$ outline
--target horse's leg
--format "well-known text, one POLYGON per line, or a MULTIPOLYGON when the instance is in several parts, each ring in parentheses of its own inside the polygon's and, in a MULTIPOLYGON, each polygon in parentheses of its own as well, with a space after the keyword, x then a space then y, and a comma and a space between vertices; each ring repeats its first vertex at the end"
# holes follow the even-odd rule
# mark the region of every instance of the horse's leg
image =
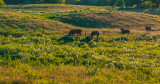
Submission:
POLYGON ((97 43, 98 41, 99 34, 97 32, 97 43))
POLYGON ((132 34, 128 33, 129 36, 132 36, 130 35, 132 34))

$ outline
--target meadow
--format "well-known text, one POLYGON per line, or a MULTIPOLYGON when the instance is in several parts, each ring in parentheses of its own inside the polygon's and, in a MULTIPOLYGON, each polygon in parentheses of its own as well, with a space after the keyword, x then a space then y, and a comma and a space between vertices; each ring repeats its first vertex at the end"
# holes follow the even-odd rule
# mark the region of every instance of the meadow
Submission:
POLYGON ((0 83, 5 84, 16 84, 14 83, 23 84, 30 84, 45 83, 50 84, 54 83, 89 84, 110 84, 129 83, 133 84, 150 83, 160 83, 160 20, 159 9, 151 9, 119 8, 107 6, 90 6, 74 5, 52 4, 32 4, 30 5, 8 5, 0 7, 0 83), (94 37, 88 44, 86 40, 84 33, 86 31, 89 36, 91 32, 96 30, 100 32, 100 36, 98 40, 94 37), (67 36, 70 29, 82 29, 83 33, 82 38, 78 39, 74 36, 67 36), (122 35, 120 29, 121 28, 128 29, 131 31, 131 35, 122 35), (151 26, 153 30, 149 33, 146 33, 145 26, 151 26))

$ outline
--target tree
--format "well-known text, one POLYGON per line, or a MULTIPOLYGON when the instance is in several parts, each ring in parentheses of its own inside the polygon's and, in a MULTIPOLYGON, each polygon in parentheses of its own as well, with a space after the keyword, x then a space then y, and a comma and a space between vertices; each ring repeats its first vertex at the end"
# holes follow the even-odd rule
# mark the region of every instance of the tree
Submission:
POLYGON ((141 5, 143 1, 141 0, 125 0, 125 5, 128 6, 133 6, 134 4, 139 5, 141 5))
POLYGON ((97 3, 96 5, 102 6, 106 5, 106 0, 97 0, 96 4, 97 3))
POLYGON ((152 3, 156 5, 156 8, 159 8, 160 0, 151 0, 152 3))
POLYGON ((114 5, 116 1, 117 0, 106 0, 106 5, 114 6, 114 5))
MULTIPOLYGON (((26 0, 5 0, 3 1, 7 4, 24 4, 22 3, 26 0)), ((30 1, 31 0, 29 0, 29 1, 30 1)))
POLYGON ((160 0, 141 0, 144 2, 151 2, 152 6, 156 6, 154 7, 159 8, 160 6, 160 0))
POLYGON ((123 0, 117 0, 114 5, 115 6, 116 6, 120 7, 125 8, 125 1, 123 0))
POLYGON ((2 0, 0 0, 0 5, 5 5, 4 1, 2 0))
POLYGON ((65 4, 66 2, 66 0, 45 0, 46 3, 55 3, 58 4, 56 3, 61 4, 65 4))
POLYGON ((66 2, 66 0, 58 0, 58 3, 61 4, 65 4, 66 2))
POLYGON ((44 2, 45 4, 45 0, 40 0, 39 2, 43 4, 44 2))

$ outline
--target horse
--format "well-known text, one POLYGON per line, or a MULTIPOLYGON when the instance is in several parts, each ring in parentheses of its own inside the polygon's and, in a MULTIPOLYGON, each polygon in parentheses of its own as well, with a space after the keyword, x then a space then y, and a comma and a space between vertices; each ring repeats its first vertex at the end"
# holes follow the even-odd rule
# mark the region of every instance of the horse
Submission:
POLYGON ((75 35, 73 34, 78 34, 80 37, 82 34, 82 30, 80 29, 72 29, 71 31, 70 29, 69 36, 75 35))
POLYGON ((92 31, 91 36, 92 39, 93 37, 93 36, 97 35, 97 39, 99 36, 99 32, 97 31, 92 31))
POLYGON ((88 44, 90 42, 92 38, 90 37, 92 36, 87 36, 86 39, 88 44))
POLYGON ((146 32, 149 31, 150 32, 151 31, 151 27, 149 27, 145 26, 146 30, 146 32))
POLYGON ((122 34, 128 34, 129 36, 130 32, 129 30, 128 30, 121 29, 122 34))

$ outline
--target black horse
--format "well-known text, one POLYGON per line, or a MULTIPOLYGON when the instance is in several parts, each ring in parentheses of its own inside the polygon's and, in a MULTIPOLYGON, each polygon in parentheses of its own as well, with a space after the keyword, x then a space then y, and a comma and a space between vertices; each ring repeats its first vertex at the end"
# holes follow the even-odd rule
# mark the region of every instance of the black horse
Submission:
POLYGON ((70 29, 69 36, 76 34, 78 34, 80 37, 82 34, 82 30, 80 29, 72 29, 71 31, 70 29))
POLYGON ((97 31, 92 31, 91 36, 92 39, 93 37, 93 36, 97 35, 97 39, 99 36, 99 32, 97 31))
POLYGON ((128 34, 129 36, 130 32, 129 30, 128 30, 121 29, 122 34, 128 34))
POLYGON ((150 32, 151 31, 151 27, 149 27, 145 26, 146 30, 147 33, 147 31, 150 32))
POLYGON ((92 39, 91 36, 87 36, 86 39, 88 44, 92 39))

